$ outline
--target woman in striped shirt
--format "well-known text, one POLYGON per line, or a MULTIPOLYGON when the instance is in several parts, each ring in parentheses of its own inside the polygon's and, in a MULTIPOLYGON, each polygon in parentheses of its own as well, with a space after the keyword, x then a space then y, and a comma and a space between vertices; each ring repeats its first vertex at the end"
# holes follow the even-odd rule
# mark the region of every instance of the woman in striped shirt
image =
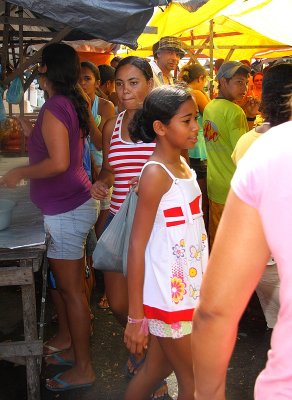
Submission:
MULTIPOLYGON (((131 56, 123 59, 119 64, 116 70, 115 77, 116 91, 120 102, 124 107, 124 111, 117 116, 107 121, 103 130, 103 162, 101 171, 99 175, 99 179, 93 184, 91 192, 94 198, 100 200, 107 197, 110 189, 113 185, 113 190, 110 207, 110 213, 105 226, 107 226, 119 209, 125 199, 130 187, 130 181, 134 178, 140 175, 143 166, 153 152, 156 143, 133 143, 129 136, 128 125, 136 111, 142 107, 144 99, 153 87, 153 75, 152 70, 148 62, 140 57, 131 56)), ((111 309, 119 321, 125 326, 128 312, 128 296, 126 279, 122 273, 110 272, 104 273, 106 293, 111 309)))

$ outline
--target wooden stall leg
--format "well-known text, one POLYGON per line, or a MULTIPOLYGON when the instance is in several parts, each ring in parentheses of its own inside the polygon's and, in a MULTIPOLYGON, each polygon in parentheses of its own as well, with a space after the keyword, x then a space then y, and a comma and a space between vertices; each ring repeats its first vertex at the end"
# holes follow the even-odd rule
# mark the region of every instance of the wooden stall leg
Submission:
MULTIPOLYGON (((24 334, 26 342, 34 341, 38 339, 37 334, 36 301, 35 300, 35 289, 33 272, 31 269, 31 275, 29 285, 21 286, 22 292, 23 313, 24 329, 24 334)), ((26 359, 27 387, 27 396, 28 400, 40 400, 40 386, 39 369, 37 363, 37 357, 33 356, 27 356, 26 359)))

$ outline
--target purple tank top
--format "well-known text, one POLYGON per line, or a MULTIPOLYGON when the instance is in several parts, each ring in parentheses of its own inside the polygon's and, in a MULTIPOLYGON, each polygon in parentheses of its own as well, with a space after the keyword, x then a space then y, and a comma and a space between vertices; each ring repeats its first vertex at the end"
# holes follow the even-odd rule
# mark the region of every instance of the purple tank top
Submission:
POLYGON ((91 184, 83 166, 83 153, 84 139, 80 130, 78 118, 76 111, 71 101, 64 96, 56 95, 47 100, 40 111, 38 118, 29 138, 28 145, 29 160, 31 165, 37 164, 48 157, 48 151, 42 135, 41 130, 44 113, 47 109, 59 120, 64 124, 68 131, 70 151, 70 167, 64 172, 52 177, 41 179, 32 179, 30 185, 31 199, 41 210, 44 215, 54 215, 70 211, 78 207, 91 198, 90 191, 91 184))

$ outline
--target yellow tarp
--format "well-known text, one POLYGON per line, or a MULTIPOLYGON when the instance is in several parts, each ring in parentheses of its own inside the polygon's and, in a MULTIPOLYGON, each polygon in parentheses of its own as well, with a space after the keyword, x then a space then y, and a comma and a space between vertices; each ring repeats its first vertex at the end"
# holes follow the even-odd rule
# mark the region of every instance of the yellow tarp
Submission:
MULTIPOLYGON (((225 58, 230 51, 219 47, 226 46, 242 47, 254 46, 254 49, 243 48, 235 50, 229 59, 250 59, 258 53, 262 53, 270 49, 270 46, 292 45, 292 30, 288 28, 289 24, 283 27, 287 20, 292 14, 292 0, 251 0, 247 1, 239 0, 209 0, 206 4, 192 14, 178 4, 172 3, 162 12, 159 8, 146 26, 158 27, 157 35, 144 33, 138 38, 138 51, 128 53, 146 57, 152 55, 152 45, 162 37, 170 35, 177 36, 188 46, 199 46, 203 45, 210 32, 210 20, 213 19, 214 41, 214 58, 225 58), (259 49, 255 46, 264 46, 259 49), (280 36, 284 38, 279 40, 280 36), (270 32, 269 37, 266 35, 270 32)), ((204 55, 209 56, 209 48, 200 51, 204 55)), ((292 51, 286 50, 280 55, 288 55, 292 51)))

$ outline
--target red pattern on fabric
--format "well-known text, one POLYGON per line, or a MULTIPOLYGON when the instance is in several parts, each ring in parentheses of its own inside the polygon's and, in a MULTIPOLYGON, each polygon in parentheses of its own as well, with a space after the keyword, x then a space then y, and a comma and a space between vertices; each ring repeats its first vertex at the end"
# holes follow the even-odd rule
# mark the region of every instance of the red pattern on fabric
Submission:
POLYGON ((199 201, 200 201, 201 195, 197 196, 190 204, 189 203, 191 211, 193 215, 196 214, 197 214, 201 213, 199 201))
POLYGON ((185 220, 182 220, 178 221, 166 222, 166 226, 169 227, 180 225, 185 224, 186 221, 185 220))
POLYGON ((160 320, 168 324, 170 324, 181 321, 192 321, 193 315, 195 309, 191 309, 176 311, 170 312, 156 308, 146 305, 144 305, 144 312, 145 316, 149 319, 155 319, 160 320))
POLYGON ((166 218, 173 217, 178 217, 183 216, 183 212, 181 207, 173 207, 175 208, 171 208, 169 209, 163 210, 164 215, 166 218))

